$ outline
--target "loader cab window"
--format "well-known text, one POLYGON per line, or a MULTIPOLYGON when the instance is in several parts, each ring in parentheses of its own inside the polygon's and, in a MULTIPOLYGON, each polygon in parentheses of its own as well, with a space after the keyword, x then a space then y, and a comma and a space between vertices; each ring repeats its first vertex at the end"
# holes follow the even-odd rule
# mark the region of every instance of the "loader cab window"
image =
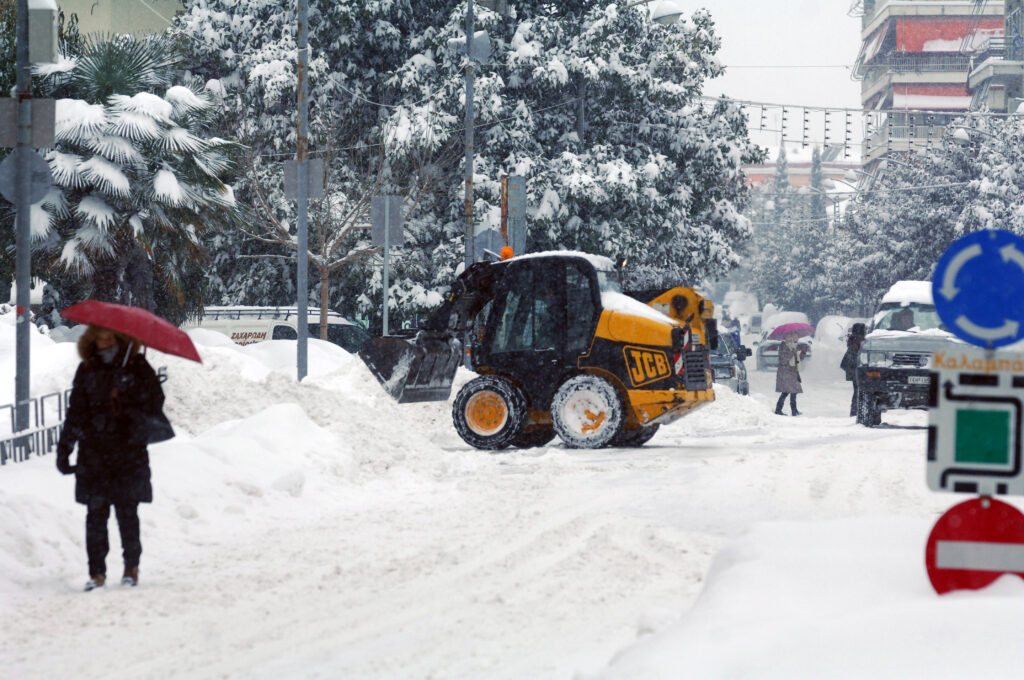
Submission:
POLYGON ((552 349, 559 347, 565 323, 565 306, 557 277, 550 271, 536 271, 532 269, 525 268, 507 275, 504 290, 494 299, 494 313, 497 321, 491 341, 491 351, 495 353, 552 349))
POLYGON ((613 292, 622 293, 622 285, 617 271, 609 270, 597 270, 598 285, 601 292, 613 292))
POLYGON ((593 336, 594 324, 598 308, 591 285, 591 280, 584 268, 576 263, 572 263, 566 267, 566 310, 568 319, 567 330, 567 350, 574 353, 584 352, 588 349, 593 336))

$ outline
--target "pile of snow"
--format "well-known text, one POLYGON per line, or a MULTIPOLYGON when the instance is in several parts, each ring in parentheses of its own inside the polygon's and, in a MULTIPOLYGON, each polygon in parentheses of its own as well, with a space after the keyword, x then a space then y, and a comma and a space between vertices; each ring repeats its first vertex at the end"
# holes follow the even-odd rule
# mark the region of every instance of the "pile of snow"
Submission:
MULTIPOLYGON (((200 364, 150 350, 147 358, 154 367, 167 367, 165 411, 179 436, 149 448, 155 489, 154 503, 142 509, 144 543, 148 529, 159 526, 162 543, 214 541, 218 535, 260 530, 269 522, 320 514, 350 495, 354 481, 379 480, 400 461, 403 475, 431 477, 473 462, 465 453, 449 453, 431 444, 436 428, 435 413, 401 408, 383 390, 358 358, 329 342, 309 339, 308 376, 301 384, 295 380, 296 342, 272 341, 241 347, 220 333, 196 328, 190 334, 204 363, 200 364)), ((58 578, 67 585, 69 565, 85 564, 81 508, 73 502, 74 477, 62 477, 55 471, 53 455, 0 468, 0 521, 6 529, 0 536, 0 601, 10 605, 35 588, 52 588, 58 578)), ((32 395, 68 389, 79 362, 75 343, 58 343, 35 331, 31 334, 32 395)), ((0 403, 14 401, 14 314, 0 315, 0 403)))
POLYGON ((682 619, 660 634, 648 637, 620 654, 601 677, 606 679, 665 678, 1012 678, 1019 673, 1009 651, 1019 649, 1024 637, 1019 622, 1024 599, 1024 585, 1018 577, 1005 576, 987 590, 938 597, 930 587, 924 570, 922 537, 930 531, 928 520, 882 517, 809 522, 761 523, 717 553, 701 595, 682 619))

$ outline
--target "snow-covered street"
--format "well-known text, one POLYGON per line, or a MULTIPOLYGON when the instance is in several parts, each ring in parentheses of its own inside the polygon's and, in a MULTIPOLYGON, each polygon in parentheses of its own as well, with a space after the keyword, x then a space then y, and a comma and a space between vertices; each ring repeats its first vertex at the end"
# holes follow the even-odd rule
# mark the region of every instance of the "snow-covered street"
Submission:
MULTIPOLYGON (((923 568, 923 546, 931 520, 959 499, 928 492, 923 477, 924 413, 886 414, 887 427, 867 430, 847 416, 849 389, 837 369, 810 370, 800 418, 774 416, 773 373, 751 372, 753 397, 742 397, 719 388, 716 403, 664 429, 643 449, 572 451, 559 446, 493 455, 468 448, 451 428, 447 404, 395 405, 357 359, 330 345, 313 343, 312 376, 300 386, 286 373, 294 345, 278 342, 240 348, 195 330, 204 366, 154 354, 169 370, 167 411, 180 437, 152 448, 155 501, 140 508, 144 551, 139 588, 113 586, 84 595, 83 509, 73 503, 72 480, 56 474, 51 456, 2 468, 0 514, 7 529, 0 541, 0 606, 9 625, 0 652, 4 673, 16 678, 349 678, 787 677, 860 676, 858 638, 829 638, 824 646, 845 644, 849 660, 787 648, 786 673, 772 667, 769 627, 803 635, 819 629, 813 617, 838 604, 862 621, 865 645, 874 639, 872 609, 885 605, 842 581, 851 573, 912 600, 897 654, 916 659, 934 640, 915 634, 913 623, 943 618, 971 597, 984 599, 996 620, 1017 608, 1024 588, 1001 582, 1005 596, 933 596, 923 568), (717 625, 740 625, 763 641, 745 656, 717 625), (678 630, 702 644, 685 655, 701 672, 680 672, 678 630), (715 604, 705 626, 686 614, 710 598, 715 604), (765 561, 755 586, 743 578, 748 560, 765 561), (795 577, 824 564, 837 573, 804 582, 795 577), (787 557, 804 556, 803 568, 776 570, 787 557)), ((51 367, 36 380, 52 384, 75 369, 72 345, 42 342, 36 352, 51 367)), ((115 530, 108 565, 116 576, 120 556, 115 530)), ((969 666, 944 666, 929 677, 954 677, 969 666)), ((907 668, 898 658, 886 668, 907 668)))
POLYGON ((722 0, 20 0, 0 3, 0 78, 7 92, 0 197, 0 444, 0 680, 1019 680, 1024 635, 1024 267, 1024 1, 852 0, 837 3, 722 0))

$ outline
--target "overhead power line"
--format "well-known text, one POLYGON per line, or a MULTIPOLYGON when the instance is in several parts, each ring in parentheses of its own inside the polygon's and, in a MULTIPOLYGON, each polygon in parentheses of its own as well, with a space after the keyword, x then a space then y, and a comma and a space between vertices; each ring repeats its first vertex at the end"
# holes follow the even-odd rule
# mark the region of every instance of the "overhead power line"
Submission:
POLYGON ((810 65, 808 64, 791 64, 775 65, 753 64, 745 64, 743 65, 723 65, 723 68, 730 69, 813 69, 817 68, 828 69, 852 69, 852 65, 842 64, 829 65, 819 64, 810 65))

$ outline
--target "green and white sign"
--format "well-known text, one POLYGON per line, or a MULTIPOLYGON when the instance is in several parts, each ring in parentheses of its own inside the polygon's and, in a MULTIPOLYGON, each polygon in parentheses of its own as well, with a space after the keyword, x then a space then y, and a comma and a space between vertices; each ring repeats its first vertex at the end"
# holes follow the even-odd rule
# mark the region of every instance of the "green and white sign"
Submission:
POLYGON ((952 352, 936 352, 932 360, 935 371, 932 375, 926 474, 929 487, 935 491, 961 492, 985 495, 1024 495, 1024 475, 1022 471, 1022 398, 1024 394, 1024 352, 1000 352, 969 347, 952 352))

